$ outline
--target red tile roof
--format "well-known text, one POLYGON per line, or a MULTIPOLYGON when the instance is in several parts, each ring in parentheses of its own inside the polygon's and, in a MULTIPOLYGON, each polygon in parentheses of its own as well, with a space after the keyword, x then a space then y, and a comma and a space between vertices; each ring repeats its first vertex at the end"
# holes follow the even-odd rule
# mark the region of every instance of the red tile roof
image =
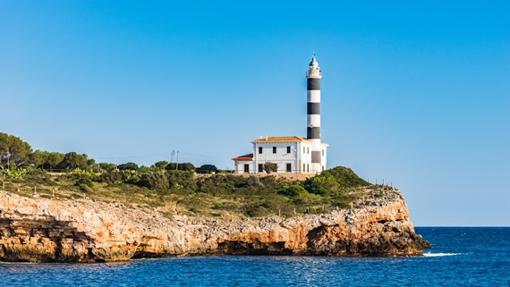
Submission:
POLYGON ((298 136, 268 136, 264 137, 261 137, 256 139, 251 142, 256 143, 266 143, 285 142, 299 142, 306 141, 306 139, 302 137, 298 136))
POLYGON ((237 157, 232 158, 232 160, 237 161, 251 161, 253 158, 253 153, 249 153, 251 154, 242 155, 237 157))

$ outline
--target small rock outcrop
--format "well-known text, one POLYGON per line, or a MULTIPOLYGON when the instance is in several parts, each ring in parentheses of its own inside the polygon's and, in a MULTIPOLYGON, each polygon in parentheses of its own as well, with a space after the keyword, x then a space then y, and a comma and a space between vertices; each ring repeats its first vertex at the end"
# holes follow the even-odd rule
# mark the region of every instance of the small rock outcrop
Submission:
POLYGON ((336 210, 330 213, 317 215, 301 215, 290 218, 277 217, 224 219, 178 215, 168 218, 156 211, 90 200, 59 200, 23 197, 12 193, 0 192, 0 261, 56 262, 100 262, 129 260, 134 258, 214 254, 226 254, 364 256, 396 256, 421 255, 424 248, 431 246, 414 232, 405 201, 398 190, 387 187, 372 186, 365 189, 363 196, 354 202, 350 208, 336 210))

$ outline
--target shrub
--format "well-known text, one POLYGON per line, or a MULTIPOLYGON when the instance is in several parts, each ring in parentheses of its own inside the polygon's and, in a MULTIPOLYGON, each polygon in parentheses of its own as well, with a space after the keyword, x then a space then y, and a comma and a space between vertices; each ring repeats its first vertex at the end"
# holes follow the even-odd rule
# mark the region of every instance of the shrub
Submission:
POLYGON ((74 175, 75 181, 74 185, 76 186, 80 186, 85 185, 83 186, 93 187, 93 183, 91 179, 87 176, 83 175, 74 175))
POLYGON ((326 170, 318 176, 326 175, 324 176, 330 175, 336 180, 340 187, 345 188, 350 188, 355 187, 366 186, 370 184, 361 178, 356 174, 350 168, 339 166, 334 168, 326 170))
POLYGON ((178 168, 179 170, 188 171, 194 171, 195 169, 195 168, 193 164, 188 162, 189 163, 180 163, 178 164, 178 168))
POLYGON ((284 184, 281 183, 285 183, 280 179, 278 179, 274 176, 262 176, 264 177, 259 177, 259 180, 262 185, 267 186, 276 186, 280 187, 284 185, 284 184))
POLYGON ((301 185, 299 184, 291 184, 285 186, 277 192, 282 195, 284 195, 290 197, 297 197, 304 194, 308 194, 307 190, 301 185))
POLYGON ((322 175, 315 176, 306 180, 305 183, 305 187, 308 192, 325 196, 329 195, 333 192, 339 191, 339 185, 335 179, 331 174, 320 174, 322 175))
POLYGON ((122 182, 125 183, 137 185, 140 179, 140 173, 139 173, 135 170, 122 170, 121 172, 122 178, 122 182))
POLYGON ((158 161, 153 164, 153 167, 160 169, 166 169, 166 168, 169 164, 169 162, 167 161, 158 161))
POLYGON ((344 194, 340 194, 339 193, 332 195, 329 201, 332 206, 334 206, 342 208, 348 207, 351 202, 352 202, 353 198, 344 194))
POLYGON ((116 165, 112 163, 99 163, 99 166, 102 171, 107 172, 111 172, 115 170, 116 168, 117 170, 117 165, 116 165))
POLYGON ((205 164, 196 169, 196 172, 199 173, 208 174, 213 173, 217 173, 218 171, 217 167, 214 165, 209 164, 205 164))
POLYGON ((86 163, 87 167, 87 168, 91 168, 92 169, 96 167, 97 165, 96 166, 96 161, 93 159, 87 159, 86 163))
POLYGON ((266 162, 265 164, 264 162, 264 171, 269 174, 269 173, 273 172, 277 172, 277 164, 275 163, 270 162, 266 162))
POLYGON ((118 170, 114 169, 115 170, 107 171, 103 172, 99 177, 99 181, 104 182, 109 184, 113 184, 122 182, 123 178, 122 172, 118 170))
POLYGON ((300 193, 296 196, 291 199, 291 203, 297 205, 302 205, 319 204, 323 198, 320 195, 308 193, 307 191, 300 193))
POLYGON ((344 167, 340 166, 323 172, 321 174, 308 179, 305 182, 305 187, 310 193, 324 195, 329 195, 339 193, 343 193, 349 189, 368 185, 368 182, 362 179, 354 173, 351 169, 344 167))
POLYGON ((128 162, 128 163, 121 164, 116 167, 120 170, 136 170, 138 169, 138 165, 137 164, 132 162, 128 162))
POLYGON ((255 176, 252 175, 248 177, 230 176, 226 177, 234 182, 234 187, 239 188, 247 188, 245 187, 251 188, 255 188, 261 186, 261 184, 259 178, 255 176))
POLYGON ((213 176, 199 178, 197 184, 197 191, 204 193, 213 194, 213 195, 220 194, 225 194, 232 193, 235 187, 234 188, 235 183, 233 179, 228 176, 220 175, 211 175, 213 176))
POLYGON ((7 169, 0 169, 0 176, 8 180, 20 180, 24 179, 28 172, 27 169, 23 168, 9 168, 7 169))
POLYGON ((138 186, 146 187, 150 189, 163 191, 161 190, 167 190, 169 187, 169 182, 167 176, 164 171, 149 171, 141 174, 139 181, 137 183, 138 186))
POLYGON ((194 171, 195 169, 194 165, 191 163, 169 163, 166 167, 167 170, 173 170, 190 171, 194 171))
POLYGON ((90 186, 86 184, 78 184, 77 186, 80 190, 80 191, 88 193, 93 192, 93 188, 90 186))
POLYGON ((168 172, 167 170, 169 187, 172 189, 184 189, 191 192, 195 191, 197 187, 196 182, 194 178, 193 172, 187 171, 173 170, 169 170, 168 172))
POLYGON ((96 174, 92 171, 80 169, 74 169, 71 173, 72 175, 83 176, 90 178, 96 177, 95 176, 96 174))
POLYGON ((283 197, 275 195, 271 196, 270 195, 263 198, 259 201, 247 204, 244 208, 244 213, 249 216, 252 217, 267 216, 265 215, 273 214, 282 208, 286 207, 287 203, 283 197))

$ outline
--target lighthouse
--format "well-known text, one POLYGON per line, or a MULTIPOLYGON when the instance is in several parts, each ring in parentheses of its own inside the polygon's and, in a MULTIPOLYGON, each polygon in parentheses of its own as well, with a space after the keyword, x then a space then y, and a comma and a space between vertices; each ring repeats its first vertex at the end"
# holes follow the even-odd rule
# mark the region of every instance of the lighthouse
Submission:
POLYGON ((321 124, 320 109, 321 95, 320 86, 322 74, 317 58, 314 54, 309 64, 306 75, 307 85, 307 128, 306 137, 300 136, 260 136, 252 141, 253 146, 252 153, 246 154, 232 158, 234 162, 234 173, 238 174, 257 173, 265 173, 269 172, 266 167, 270 164, 276 169, 271 172, 294 174, 317 174, 325 170, 327 165, 327 151, 328 145, 321 140, 321 124))
POLYGON ((307 139, 315 143, 320 144, 321 140, 320 131, 321 122, 320 117, 320 103, 321 99, 320 82, 322 77, 320 68, 319 64, 315 55, 314 55, 310 61, 307 73, 307 139))

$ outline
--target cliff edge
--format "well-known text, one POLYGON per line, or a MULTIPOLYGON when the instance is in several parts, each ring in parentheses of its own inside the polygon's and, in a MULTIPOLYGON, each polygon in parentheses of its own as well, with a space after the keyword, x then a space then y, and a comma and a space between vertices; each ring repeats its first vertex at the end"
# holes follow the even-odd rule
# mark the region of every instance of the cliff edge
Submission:
POLYGON ((335 210, 326 214, 313 215, 309 214, 286 218, 275 216, 256 218, 239 217, 231 219, 180 215, 167 216, 154 210, 129 207, 124 205, 86 199, 64 200, 25 197, 6 192, 0 192, 0 261, 56 262, 100 262, 129 260, 134 258, 212 254, 311 255, 354 256, 396 256, 421 255, 424 248, 431 245, 415 233, 405 201, 399 190, 385 186, 372 185, 364 188, 362 196, 355 200, 349 208, 335 210))

